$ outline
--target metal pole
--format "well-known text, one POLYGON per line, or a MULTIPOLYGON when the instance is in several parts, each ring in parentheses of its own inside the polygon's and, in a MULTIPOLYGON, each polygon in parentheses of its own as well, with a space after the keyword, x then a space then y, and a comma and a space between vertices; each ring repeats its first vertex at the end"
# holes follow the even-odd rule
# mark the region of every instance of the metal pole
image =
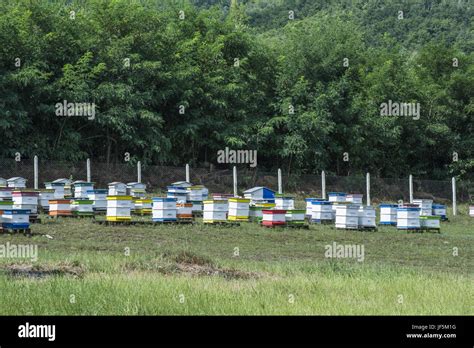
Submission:
POLYGON ((457 215, 457 210, 456 193, 456 181, 455 177, 452 177, 452 191, 453 209, 453 215, 457 215))
POLYGON ((186 164, 186 181, 189 182, 190 182, 190 171, 189 164, 186 164))
POLYGON ((281 194, 283 193, 282 188, 282 174, 281 169, 278 169, 278 193, 281 194))
POLYGON ((38 157, 36 154, 34 157, 34 189, 38 189, 39 185, 39 180, 38 161, 38 157))
POLYGON ((366 183, 367 199, 367 206, 369 206, 371 205, 370 188, 370 173, 367 173, 366 178, 366 183))
POLYGON ((237 186, 237 169, 235 165, 233 168, 233 183, 234 197, 237 197, 238 193, 237 186))
POLYGON ((322 199, 326 199, 326 182, 325 171, 322 171, 321 175, 322 191, 322 199))
POLYGON ((91 167, 90 160, 88 157, 86 162, 87 174, 87 181, 90 182, 91 182, 91 167))
POLYGON ((137 164, 137 182, 140 183, 141 183, 141 161, 138 161, 137 164))
POLYGON ((410 173, 409 178, 409 197, 410 203, 413 203, 413 177, 410 173))

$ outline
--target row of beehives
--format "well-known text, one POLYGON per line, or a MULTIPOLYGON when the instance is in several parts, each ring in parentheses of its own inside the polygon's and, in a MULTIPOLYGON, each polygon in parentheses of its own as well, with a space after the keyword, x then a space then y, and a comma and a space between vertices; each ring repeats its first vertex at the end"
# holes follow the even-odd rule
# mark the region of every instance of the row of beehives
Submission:
MULTIPOLYGON (((315 198, 310 198, 306 199, 307 204, 306 209, 307 216, 311 218, 311 221, 318 223, 335 221, 336 227, 343 228, 376 227, 376 212, 374 207, 362 205, 362 195, 347 195, 344 193, 329 193, 329 201, 315 198)), ((379 223, 382 225, 393 225, 400 229, 440 228, 440 221, 447 220, 446 213, 446 206, 439 204, 433 204, 433 200, 419 199, 415 199, 412 204, 380 204, 380 218, 379 223)))

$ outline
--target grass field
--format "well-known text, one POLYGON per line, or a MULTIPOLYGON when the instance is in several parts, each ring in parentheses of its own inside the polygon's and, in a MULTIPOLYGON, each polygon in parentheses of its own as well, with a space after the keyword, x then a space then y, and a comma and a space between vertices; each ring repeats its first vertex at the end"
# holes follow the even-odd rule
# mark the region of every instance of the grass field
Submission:
POLYGON ((474 220, 464 213, 442 224, 442 234, 427 233, 417 234, 401 232, 392 227, 379 227, 378 232, 341 231, 329 226, 311 225, 309 230, 285 229, 267 229, 251 223, 244 223, 239 227, 210 227, 201 225, 133 226, 102 226, 85 219, 68 219, 32 226, 34 236, 0 234, 0 244, 38 244, 38 260, 0 258, 0 314, 23 315, 97 315, 131 315, 278 314, 365 315, 430 314, 449 315, 474 314, 474 220), (334 243, 364 245, 365 256, 362 262, 350 258, 332 259, 325 257, 325 246, 334 243))

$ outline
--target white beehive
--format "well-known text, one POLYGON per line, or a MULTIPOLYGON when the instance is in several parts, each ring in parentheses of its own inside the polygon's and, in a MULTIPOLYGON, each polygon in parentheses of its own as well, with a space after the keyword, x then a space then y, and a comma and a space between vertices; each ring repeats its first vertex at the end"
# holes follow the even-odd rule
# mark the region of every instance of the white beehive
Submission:
POLYGON ((328 200, 331 202, 345 202, 347 201, 347 197, 346 193, 340 192, 329 192, 328 195, 328 200))
POLYGON ((268 226, 285 225, 286 223, 286 210, 276 209, 272 209, 274 210, 262 210, 262 225, 268 226))
POLYGON ((177 202, 187 202, 187 189, 183 187, 175 186, 168 186, 167 189, 167 197, 170 198, 175 198, 177 202))
POLYGON ((20 229, 24 229, 29 228, 29 221, 30 211, 27 209, 12 209, 10 210, 6 210, 2 211, 2 227, 5 228, 20 229))
POLYGON ((311 221, 315 223, 319 223, 326 222, 333 220, 332 207, 332 203, 328 201, 312 201, 312 208, 311 221))
POLYGON ((359 205, 346 204, 344 205, 338 205, 336 209, 336 215, 335 224, 336 228, 347 229, 357 229, 358 225, 359 205))
POLYGON ((351 193, 353 194, 347 194, 346 197, 346 201, 349 202, 356 204, 362 204, 363 202, 363 194, 355 193, 351 193))
POLYGON ((124 183, 118 182, 113 182, 108 184, 108 195, 111 196, 126 196, 127 194, 127 187, 124 183))
POLYGON ((447 220, 447 212, 446 207, 445 205, 437 204, 433 204, 432 207, 432 215, 435 216, 439 216, 441 220, 447 220))
POLYGON ((413 199, 413 204, 417 205, 421 210, 420 215, 423 216, 431 216, 432 214, 432 208, 433 200, 425 199, 413 199))
POLYGON ((55 199, 55 191, 52 189, 46 189, 41 191, 40 190, 39 197, 39 201, 38 199, 39 205, 40 207, 46 211, 49 210, 49 201, 55 199))
POLYGON ((35 191, 16 190, 12 191, 13 208, 21 210, 30 210, 31 215, 37 214, 38 206, 38 201, 39 193, 35 191))
POLYGON ((76 198, 71 201, 71 211, 73 215, 82 216, 92 216, 94 215, 93 206, 93 200, 88 199, 84 199, 76 198))
POLYGON ((287 196, 277 195, 279 194, 275 195, 275 209, 286 210, 291 209, 295 209, 294 202, 294 198, 289 196, 287 196))
POLYGON ((391 225, 395 226, 397 223, 397 213, 398 205, 396 204, 381 204, 379 205, 380 211, 380 219, 379 223, 382 225, 391 225))
POLYGON ((26 188, 26 179, 21 177, 13 177, 7 180, 7 186, 11 188, 20 189, 26 188))
POLYGON ((71 210, 71 201, 68 199, 57 199, 53 200, 49 200, 49 215, 52 216, 68 216, 72 215, 71 210))
POLYGON ((178 202, 176 205, 177 210, 176 215, 178 219, 190 219, 193 217, 192 212, 192 203, 190 203, 178 202))
POLYGON ((177 204, 175 198, 165 197, 156 197, 152 199, 152 220, 158 222, 173 221, 177 221, 177 204))
POLYGON ((228 201, 229 205, 228 220, 235 221, 249 221, 250 199, 240 198, 230 198, 228 201))
POLYGON ((12 194, 13 188, 0 188, 0 200, 5 200, 12 199, 12 194))
POLYGON ((398 208, 397 211, 397 229, 418 229, 421 227, 420 222, 420 214, 421 208, 411 205, 406 205, 398 208))
POLYGON ((370 206, 360 206, 359 211, 358 219, 358 223, 359 227, 366 228, 371 228, 376 227, 376 212, 374 207, 370 206))
POLYGON ((76 181, 73 183, 74 191, 74 198, 79 199, 88 199, 88 194, 87 192, 94 189, 94 183, 80 180, 81 181, 76 181))
POLYGON ((93 210, 96 211, 106 211, 107 207, 107 194, 108 190, 106 189, 93 189, 95 190, 91 190, 87 191, 87 198, 93 201, 93 210))
POLYGON ((133 197, 134 198, 144 198, 146 195, 146 185, 142 183, 136 182, 131 182, 126 185, 127 187, 127 193, 128 195, 133 197))
POLYGON ((222 222, 227 220, 228 206, 228 202, 223 200, 206 200, 202 203, 204 204, 203 217, 203 222, 206 223, 222 222))
POLYGON ((7 187, 7 180, 3 178, 0 177, 0 188, 7 187))
POLYGON ((438 216, 420 216, 420 225, 422 228, 435 229, 439 229, 440 227, 440 217, 438 216))
POLYGON ((131 221, 131 216, 132 196, 117 195, 119 196, 107 196, 107 205, 106 220, 111 221, 131 221))

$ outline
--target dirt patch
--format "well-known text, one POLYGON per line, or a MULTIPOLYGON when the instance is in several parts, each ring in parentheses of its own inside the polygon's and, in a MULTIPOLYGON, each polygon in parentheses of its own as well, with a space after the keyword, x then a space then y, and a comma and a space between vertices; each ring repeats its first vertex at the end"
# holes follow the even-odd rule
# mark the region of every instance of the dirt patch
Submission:
POLYGON ((50 276, 62 276, 67 275, 72 276, 78 278, 82 277, 85 271, 82 265, 74 263, 43 264, 21 264, 16 263, 2 266, 0 269, 8 274, 8 275, 17 277, 40 278, 44 278, 50 276))

